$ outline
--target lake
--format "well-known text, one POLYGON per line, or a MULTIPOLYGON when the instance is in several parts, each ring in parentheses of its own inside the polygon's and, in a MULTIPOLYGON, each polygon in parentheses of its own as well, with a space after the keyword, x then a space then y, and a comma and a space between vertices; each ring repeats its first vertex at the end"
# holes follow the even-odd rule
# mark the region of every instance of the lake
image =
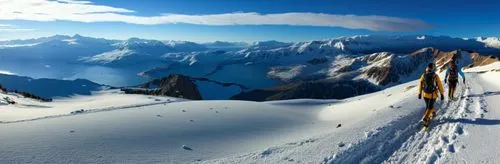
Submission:
POLYGON ((125 86, 136 85, 147 81, 151 79, 142 78, 136 75, 139 72, 147 68, 117 68, 104 66, 100 66, 79 64, 59 62, 28 61, 24 60, 20 61, 12 61, 0 60, 0 70, 20 76, 26 76, 34 78, 45 78, 62 79, 71 80, 79 78, 90 80, 97 83, 114 86, 125 86))

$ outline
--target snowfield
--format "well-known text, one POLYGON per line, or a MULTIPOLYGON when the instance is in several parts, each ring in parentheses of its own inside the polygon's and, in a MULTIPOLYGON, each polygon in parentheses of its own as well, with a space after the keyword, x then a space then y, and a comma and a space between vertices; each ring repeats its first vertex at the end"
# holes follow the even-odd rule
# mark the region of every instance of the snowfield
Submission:
POLYGON ((460 82, 457 89, 458 101, 445 100, 436 102, 437 116, 433 121, 429 131, 422 131, 420 120, 424 112, 424 101, 417 99, 417 80, 402 84, 374 93, 342 100, 296 100, 261 102, 235 101, 186 101, 172 98, 136 95, 125 95, 115 91, 102 92, 97 94, 56 100, 50 103, 43 103, 0 92, 0 98, 9 97, 20 103, 14 105, 0 104, 0 158, 3 163, 494 163, 499 160, 500 145, 497 141, 500 134, 500 114, 498 110, 500 95, 500 71, 488 71, 483 74, 485 68, 480 71, 468 71, 466 84, 460 82), (70 114, 79 109, 93 109, 88 112, 70 114))
POLYGON ((77 95, 69 98, 58 98, 53 100, 53 102, 43 102, 31 99, 25 98, 17 94, 11 93, 0 93, 0 101, 4 101, 5 96, 14 101, 18 104, 12 105, 0 105, 0 110, 2 113, 0 116, 0 121, 4 123, 15 122, 20 122, 29 120, 33 120, 51 117, 66 116, 77 110, 84 110, 84 112, 93 112, 134 107, 139 106, 144 106, 156 104, 168 103, 176 101, 182 101, 181 99, 168 97, 149 96, 141 95, 134 95, 124 94, 117 90, 109 90, 96 92, 91 96, 81 96, 77 95))

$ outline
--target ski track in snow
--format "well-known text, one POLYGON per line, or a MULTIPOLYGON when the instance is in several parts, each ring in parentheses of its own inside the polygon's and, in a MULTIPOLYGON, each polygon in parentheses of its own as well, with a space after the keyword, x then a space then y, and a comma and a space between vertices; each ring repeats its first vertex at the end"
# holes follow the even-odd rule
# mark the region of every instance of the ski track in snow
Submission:
MULTIPOLYGON (((85 109, 83 113, 74 113, 76 114, 70 113, 66 114, 54 115, 47 116, 34 118, 30 119, 26 119, 11 121, 0 121, 0 124, 6 124, 23 122, 41 120, 45 119, 49 119, 63 117, 92 113, 109 111, 126 109, 142 107, 157 105, 171 103, 178 102, 182 102, 181 100, 173 101, 168 101, 156 102, 152 103, 140 104, 124 106, 116 106, 104 108, 85 109)), ((78 109, 73 110, 76 111, 80 109, 78 109)))
POLYGON ((424 110, 422 107, 422 112, 414 112, 406 116, 393 121, 385 126, 377 129, 367 135, 367 139, 356 144, 347 150, 325 158, 322 163, 334 164, 335 163, 438 163, 447 154, 459 151, 455 144, 458 138, 462 135, 468 135, 462 122, 477 118, 483 118, 487 110, 487 106, 484 95, 469 95, 470 89, 470 81, 465 85, 459 85, 460 88, 455 95, 461 95, 457 101, 446 100, 442 102, 438 101, 435 105, 437 109, 437 116, 434 118, 428 131, 422 131, 421 120, 424 110))

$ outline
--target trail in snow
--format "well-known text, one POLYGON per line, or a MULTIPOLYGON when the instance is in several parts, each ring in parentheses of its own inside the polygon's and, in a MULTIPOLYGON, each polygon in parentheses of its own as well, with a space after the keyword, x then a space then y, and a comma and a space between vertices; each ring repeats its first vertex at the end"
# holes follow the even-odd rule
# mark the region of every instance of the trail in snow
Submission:
POLYGON ((432 163, 439 162, 442 157, 449 153, 456 153, 460 148, 455 147, 455 143, 460 136, 468 134, 464 128, 463 122, 472 121, 469 117, 480 118, 484 117, 487 107, 484 96, 469 95, 471 89, 470 85, 477 82, 472 78, 468 78, 473 81, 468 81, 465 85, 462 83, 457 91, 456 95, 461 97, 456 101, 445 100, 444 102, 437 102, 436 106, 438 110, 436 118, 431 123, 430 131, 427 132, 421 131, 422 126, 419 121, 422 117, 424 109, 422 108, 421 112, 416 111, 402 118, 393 121, 386 126, 379 128, 365 140, 359 143, 347 150, 333 156, 325 163, 423 163, 432 163))
POLYGON ((469 112, 465 118, 453 120, 453 122, 461 123, 467 133, 459 138, 455 144, 458 148, 456 153, 448 154, 440 160, 440 163, 498 163, 500 148, 498 140, 498 136, 500 136, 500 115, 499 110, 500 86, 498 82, 500 78, 500 72, 490 72, 486 73, 471 74, 474 75, 471 77, 479 83, 472 83, 471 87, 472 89, 468 97, 472 100, 469 112))
MULTIPOLYGON (((47 119, 63 117, 77 115, 93 113, 100 112, 109 111, 126 109, 133 108, 143 107, 157 105, 171 103, 176 102, 180 102, 178 101, 172 101, 168 100, 168 101, 157 102, 153 103, 140 104, 123 106, 118 106, 102 108, 86 109, 85 108, 84 112, 76 114, 71 113, 65 114, 54 115, 39 117, 29 119, 25 119, 10 121, 0 121, 0 124, 7 124, 14 123, 31 121, 47 119)), ((79 110, 77 109, 73 110, 75 111, 79 110)))
POLYGON ((471 98, 468 98, 469 88, 469 84, 465 85, 460 85, 461 89, 457 91, 456 95, 463 95, 456 101, 449 101, 441 105, 441 109, 439 111, 436 118, 431 124, 431 128, 429 132, 419 132, 412 136, 389 158, 384 162, 389 163, 400 163, 404 162, 409 163, 434 163, 436 162, 447 153, 454 153, 457 151, 454 144, 458 137, 465 134, 463 127, 464 126, 459 123, 452 120, 464 118, 469 111, 471 98))

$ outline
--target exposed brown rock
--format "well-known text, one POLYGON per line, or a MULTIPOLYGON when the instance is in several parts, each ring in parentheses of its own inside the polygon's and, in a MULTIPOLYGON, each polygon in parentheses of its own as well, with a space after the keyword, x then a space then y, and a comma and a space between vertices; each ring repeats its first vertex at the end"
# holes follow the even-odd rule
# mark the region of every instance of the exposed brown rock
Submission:
POLYGON ((498 57, 490 55, 481 55, 478 53, 471 53, 471 57, 473 61, 474 62, 466 67, 469 68, 478 66, 482 66, 490 64, 495 62, 499 62, 500 60, 498 57))
POLYGON ((194 100, 201 100, 202 98, 196 86, 190 77, 184 76, 185 75, 172 74, 165 78, 160 79, 156 79, 147 83, 137 86, 144 89, 122 89, 124 92, 132 94, 140 94, 157 95, 177 97, 189 99, 194 100), (157 88, 155 89, 147 89, 149 88, 157 88))

